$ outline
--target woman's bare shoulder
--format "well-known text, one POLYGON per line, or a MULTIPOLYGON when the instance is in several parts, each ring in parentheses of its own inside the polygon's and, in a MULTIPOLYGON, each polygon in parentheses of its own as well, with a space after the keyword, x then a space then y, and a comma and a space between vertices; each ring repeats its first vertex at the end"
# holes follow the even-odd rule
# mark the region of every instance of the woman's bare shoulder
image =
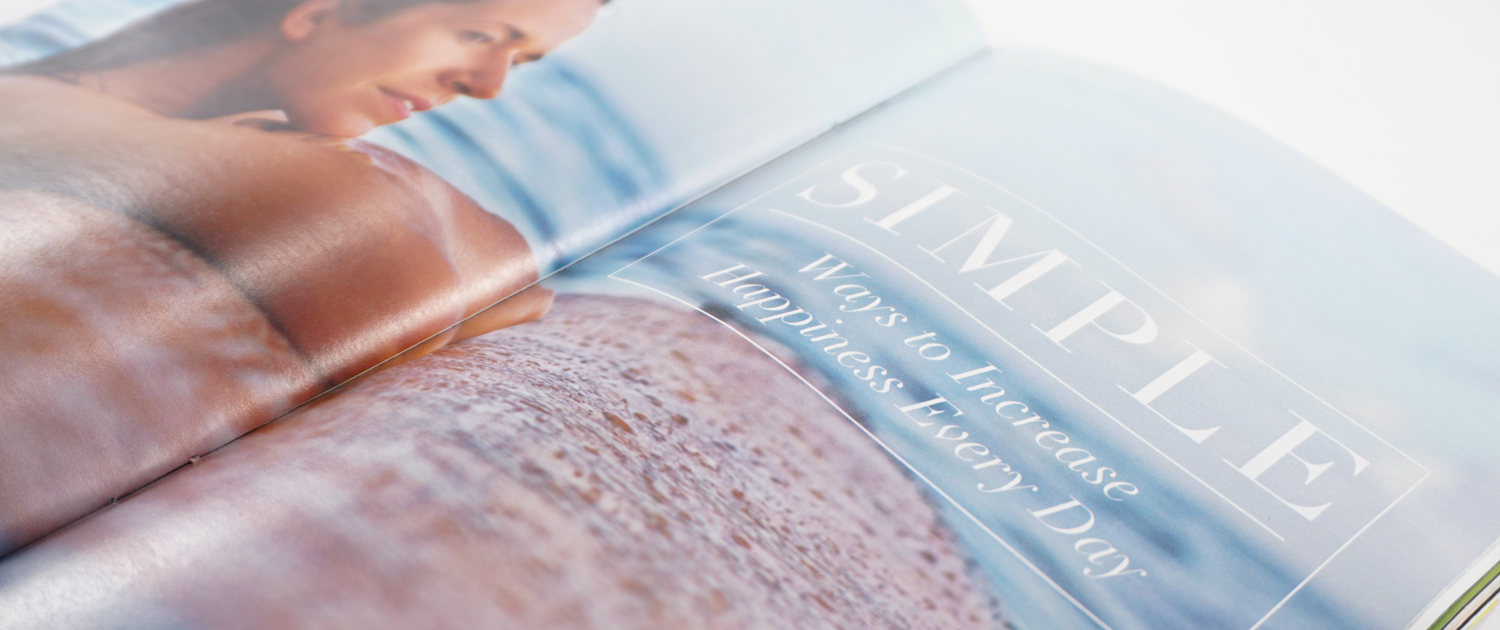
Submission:
POLYGON ((388 149, 366 141, 306 133, 254 122, 254 116, 209 120, 175 120, 66 83, 38 77, 0 77, 0 146, 25 146, 28 160, 0 160, 0 186, 47 190, 120 211, 166 233, 207 258, 273 318, 290 340, 327 374, 340 378, 436 333, 531 282, 537 275, 528 245, 512 225, 488 213, 433 172, 388 149), (399 334, 370 336, 415 313, 424 313, 423 321, 402 326, 399 334))
POLYGON ((94 142, 102 152, 119 143, 137 147, 148 156, 165 158, 156 164, 173 170, 172 155, 179 154, 195 162, 239 162, 242 168, 280 171, 286 166, 304 168, 314 163, 324 168, 356 174, 369 167, 424 186, 443 183, 436 175, 392 151, 369 142, 298 131, 289 127, 277 111, 250 112, 207 120, 182 119, 165 116, 123 99, 53 77, 35 75, 0 74, 0 129, 7 129, 20 146, 45 155, 51 146, 77 155, 73 145, 83 142, 94 142), (216 146, 224 151, 207 150, 216 146))
POLYGON ((139 105, 57 78, 41 75, 13 74, 0 74, 0 112, 6 116, 0 119, 0 125, 10 125, 18 119, 23 120, 39 117, 54 117, 73 114, 82 108, 110 118, 121 116, 135 118, 159 116, 139 105))
POLYGON ((0 73, 0 90, 8 92, 13 91, 53 91, 58 92, 77 91, 82 90, 78 86, 52 77, 39 75, 4 73, 0 73))

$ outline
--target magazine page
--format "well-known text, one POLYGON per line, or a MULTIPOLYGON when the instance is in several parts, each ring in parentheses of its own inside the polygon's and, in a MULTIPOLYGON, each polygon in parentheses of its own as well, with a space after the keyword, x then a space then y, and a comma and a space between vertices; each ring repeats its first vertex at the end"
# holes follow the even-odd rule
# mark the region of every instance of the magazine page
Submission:
POLYGON ((1021 627, 1405 628, 1493 543, 1500 531, 1498 508, 1476 498, 1498 477, 1488 416, 1498 394, 1483 375, 1494 371, 1497 338, 1488 332, 1500 307, 1498 280, 1299 156, 1213 112, 1104 71, 1040 56, 1001 54, 974 64, 703 201, 701 215, 592 260, 566 291, 625 293, 626 284, 716 318, 754 342, 791 349, 794 369, 834 381, 832 400, 947 504, 944 511, 1021 627))
POLYGON ((571 267, 546 283, 560 295, 548 315, 395 367, 288 415, 0 563, 0 616, 13 623, 98 627, 123 614, 177 627, 369 625, 628 627, 1404 628, 1497 538, 1500 508, 1479 498, 1497 477, 1488 411, 1495 407, 1497 280, 1297 155, 1222 115, 1126 76, 1054 57, 1000 51, 974 60, 571 267))
POLYGON ((980 44, 960 2, 866 1, 733 3, 676 0, 282 1, 68 0, 0 30, 0 194, 5 230, 3 302, 14 315, 3 333, 0 407, 0 553, 8 552, 140 486, 418 343, 414 357, 457 340, 534 319, 550 308, 551 291, 535 288, 470 318, 565 264, 953 64, 980 44))

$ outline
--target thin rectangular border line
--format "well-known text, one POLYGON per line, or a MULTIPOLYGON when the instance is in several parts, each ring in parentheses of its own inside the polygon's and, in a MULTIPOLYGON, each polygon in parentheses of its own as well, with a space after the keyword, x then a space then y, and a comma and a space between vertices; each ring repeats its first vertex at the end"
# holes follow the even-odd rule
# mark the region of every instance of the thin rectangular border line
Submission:
MULTIPOLYGON (((1050 213, 1003 187, 966 169, 934 157, 882 143, 865 142, 849 148, 816 164, 736 207, 611 273, 606 277, 641 287, 669 298, 705 315, 725 326, 769 356, 810 388, 869 436, 879 445, 936 491, 1057 591, 1103 628, 1111 629, 1106 623, 1024 557, 949 495, 856 421, 840 407, 774 355, 729 324, 674 296, 657 289, 616 275, 749 206, 787 185, 863 148, 875 147, 903 153, 946 166, 984 183, 1041 214, 1079 239, 1233 346, 1414 464, 1425 472, 1407 490, 1350 537, 1248 630, 1256 630, 1371 526, 1407 497, 1431 475, 1432 470, 1250 351, 1187 308, 1128 266, 1050 213)), ((898 264, 871 246, 821 224, 768 207, 773 212, 829 230, 869 249, 917 278, 1019 353, 1154 450, 1279 539, 1284 539, 1151 444, 1019 349, 913 272, 898 264)))

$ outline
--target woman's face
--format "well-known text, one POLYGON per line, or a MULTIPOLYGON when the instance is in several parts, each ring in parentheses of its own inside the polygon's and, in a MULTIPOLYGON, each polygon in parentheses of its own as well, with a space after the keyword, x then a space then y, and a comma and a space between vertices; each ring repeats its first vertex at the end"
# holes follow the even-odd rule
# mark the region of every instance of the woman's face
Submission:
POLYGON ((268 85, 293 125, 301 130, 346 137, 359 136, 378 126, 393 123, 463 96, 487 99, 497 96, 511 66, 534 60, 581 32, 593 19, 601 0, 488 0, 423 3, 368 22, 348 21, 337 0, 310 0, 289 13, 280 26, 287 45, 272 57, 266 68, 268 85))

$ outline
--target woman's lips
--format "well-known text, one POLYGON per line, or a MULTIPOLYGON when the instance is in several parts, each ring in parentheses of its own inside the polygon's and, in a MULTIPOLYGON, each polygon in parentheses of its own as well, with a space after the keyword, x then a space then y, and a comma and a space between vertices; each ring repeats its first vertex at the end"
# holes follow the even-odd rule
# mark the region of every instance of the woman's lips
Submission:
POLYGON ((382 87, 380 90, 391 106, 397 120, 404 120, 410 117, 413 112, 427 111, 434 106, 433 100, 382 87))

